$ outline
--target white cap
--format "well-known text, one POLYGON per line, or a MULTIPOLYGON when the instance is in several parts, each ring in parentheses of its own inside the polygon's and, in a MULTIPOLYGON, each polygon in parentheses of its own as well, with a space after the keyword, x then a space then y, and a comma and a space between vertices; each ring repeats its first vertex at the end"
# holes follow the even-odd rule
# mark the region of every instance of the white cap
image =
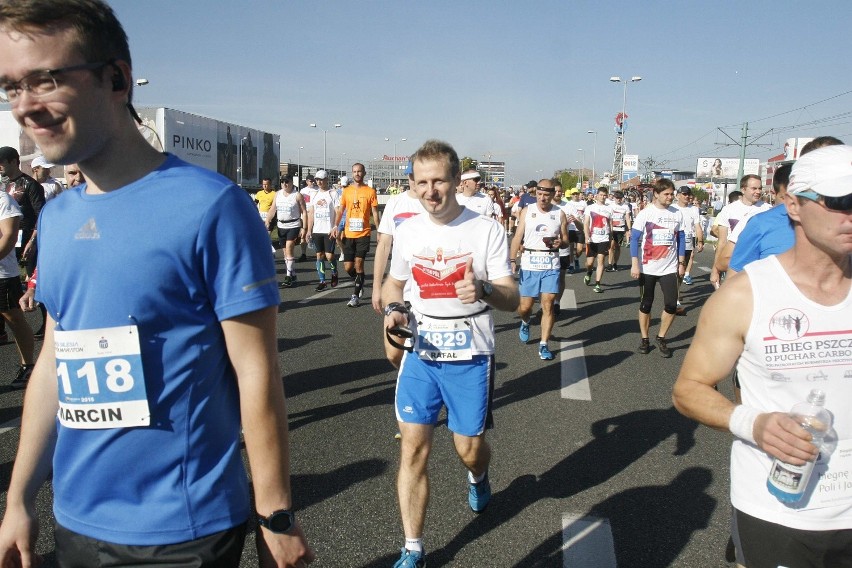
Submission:
POLYGON ((37 167, 41 167, 47 169, 53 168, 54 164, 47 162, 44 156, 39 156, 32 160, 31 167, 33 168, 37 167))
POLYGON ((834 145, 820 148, 810 152, 799 158, 793 166, 788 187, 788 193, 795 194, 810 190, 824 196, 839 197, 852 194, 852 146, 844 145, 834 145))
POLYGON ((314 174, 315 179, 327 179, 328 175, 326 171, 324 170, 319 170, 314 174))
POLYGON ((348 185, 349 184, 349 180, 347 176, 342 176, 339 182, 342 187, 344 187, 348 185))
POLYGON ((481 176, 478 171, 469 171, 467 172, 462 174, 461 177, 461 181, 463 181, 471 179, 479 179, 481 176))

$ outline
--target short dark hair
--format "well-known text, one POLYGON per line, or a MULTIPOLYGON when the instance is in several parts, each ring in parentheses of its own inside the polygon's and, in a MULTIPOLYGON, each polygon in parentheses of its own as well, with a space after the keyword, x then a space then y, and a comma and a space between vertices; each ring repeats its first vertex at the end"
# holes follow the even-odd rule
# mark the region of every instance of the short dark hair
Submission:
POLYGON ((742 177, 738 186, 742 189, 746 188, 747 184, 750 179, 758 180, 762 185, 763 181, 759 175, 753 174, 747 174, 742 177))
POLYGON ((844 145, 843 141, 833 136, 821 136, 815 138, 803 146, 799 154, 800 157, 812 151, 826 146, 839 145, 844 145))
POLYGON ((674 193, 675 189, 674 184, 671 179, 665 178, 659 178, 653 182, 653 192, 656 194, 671 189, 674 193))
POLYGON ((75 30, 78 50, 88 62, 119 60, 125 61, 132 68, 132 62, 126 32, 110 6, 101 0, 15 0, 17 1, 0 3, 0 29, 11 30, 27 35, 46 30, 54 32, 69 29, 75 30))
POLYGON ((783 189, 785 192, 789 183, 790 175, 792 168, 792 164, 784 164, 776 169, 773 173, 773 180, 772 185, 774 194, 780 193, 783 189))
POLYGON ((743 192, 736 190, 728 194, 728 203, 732 203, 740 199, 740 198, 743 194, 743 192))
MULTIPOLYGON (((452 177, 457 179, 460 175, 461 164, 457 153, 451 145, 442 141, 432 139, 426 141, 410 158, 413 163, 419 161, 431 161, 446 160, 450 168, 452 177)), ((410 177, 414 177, 412 172, 410 177)))
POLYGON ((0 147, 0 161, 4 162, 8 162, 15 161, 20 164, 20 157, 18 151, 14 148, 9 146, 0 147))

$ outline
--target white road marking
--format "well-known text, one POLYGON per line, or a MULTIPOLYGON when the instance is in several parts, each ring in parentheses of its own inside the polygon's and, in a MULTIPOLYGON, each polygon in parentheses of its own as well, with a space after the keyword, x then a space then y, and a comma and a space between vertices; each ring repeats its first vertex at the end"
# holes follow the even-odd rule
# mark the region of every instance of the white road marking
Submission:
POLYGON ((711 272, 711 268, 710 267, 702 266, 693 266, 696 267, 704 272, 709 273, 711 272))
POLYGON ((563 554, 563 568, 582 566, 586 568, 617 568, 614 546, 610 524, 608 519, 586 516, 563 514, 562 518, 563 554))
POLYGON ((582 341, 561 341, 560 345, 561 373, 561 398, 591 401, 591 394, 582 341))
POLYGON ((0 425, 0 434, 4 433, 10 430, 20 427, 21 421, 21 417, 16 418, 11 420, 4 424, 0 425))
POLYGON ((563 293, 560 299, 559 304, 561 309, 572 310, 577 310, 576 296, 574 290, 566 288, 563 293))
POLYGON ((297 302, 297 304, 306 304, 316 299, 321 298, 330 294, 338 290, 343 289, 350 287, 354 287, 354 282, 346 282, 348 283, 340 284, 334 288, 330 287, 323 291, 314 294, 297 302))

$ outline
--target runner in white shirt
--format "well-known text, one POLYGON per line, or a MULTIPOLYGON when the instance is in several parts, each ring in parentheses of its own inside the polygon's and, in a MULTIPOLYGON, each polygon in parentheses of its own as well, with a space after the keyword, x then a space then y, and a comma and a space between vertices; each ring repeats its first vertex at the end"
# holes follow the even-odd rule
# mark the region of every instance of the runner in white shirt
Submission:
POLYGON ((629 244, 629 236, 632 225, 630 208, 628 204, 624 202, 624 193, 616 190, 613 194, 613 200, 608 204, 612 211, 612 239, 609 252, 607 271, 613 272, 617 271, 617 267, 620 256, 621 248, 624 244, 626 235, 629 244))
POLYGON ((495 217, 494 204, 491 198, 487 195, 478 191, 477 188, 480 176, 479 172, 475 170, 468 170, 461 175, 461 183, 457 191, 456 198, 459 204, 487 217, 491 218, 495 217))
POLYGON ((273 206, 268 213, 266 221, 267 230, 271 230, 272 222, 277 222, 277 227, 279 238, 279 245, 284 254, 286 271, 284 279, 280 286, 289 288, 296 281, 295 264, 295 244, 299 239, 304 240, 306 232, 306 209, 304 199, 301 193, 294 190, 294 186, 285 179, 282 183, 282 188, 276 194, 273 206))
POLYGON ((316 268, 319 279, 319 283, 315 290, 319 292, 326 289, 326 273, 330 272, 330 281, 332 289, 338 285, 338 273, 334 254, 336 241, 330 236, 332 225, 336 218, 340 205, 338 191, 328 189, 328 178, 318 178, 318 191, 313 194, 311 201, 307 208, 307 229, 306 240, 313 243, 316 254, 316 268))
POLYGON ((514 311, 518 304, 518 290, 509 267, 505 231, 494 219, 483 217, 457 204, 455 189, 461 180, 458 155, 449 144, 429 140, 412 156, 413 174, 408 177, 427 211, 402 223, 395 234, 391 268, 382 288, 386 348, 393 348, 387 340, 388 334, 404 325, 416 339, 413 350, 404 354, 397 381, 395 408, 402 439, 397 493, 406 541, 396 566, 417 567, 426 566, 423 538, 429 492, 428 465, 435 426, 444 405, 448 409, 447 420, 457 452, 468 471, 468 504, 474 512, 484 511, 492 494, 488 474, 491 450, 483 435, 490 424, 495 338, 490 310, 514 311), (403 305, 403 292, 407 281, 411 281, 410 310, 403 305))
POLYGON ((687 263, 684 276, 682 280, 684 284, 691 285, 693 281, 690 275, 690 271, 694 261, 695 256, 693 252, 698 253, 702 252, 704 248, 704 234, 700 211, 698 207, 694 204, 694 200, 691 189, 687 186, 681 186, 678 191, 676 197, 676 202, 672 205, 682 212, 684 224, 683 228, 685 237, 685 255, 687 263))
POLYGON ((586 275, 583 282, 588 286, 591 282, 595 259, 597 264, 594 292, 603 293, 601 282, 604 270, 604 256, 608 253, 612 236, 611 225, 612 209, 604 204, 608 196, 608 189, 604 187, 599 187, 595 197, 595 202, 586 208, 583 225, 586 242, 586 275))
POLYGON ((524 344, 530 340, 530 317, 535 299, 539 297, 542 310, 539 355, 541 360, 550 360, 555 357, 547 345, 554 322, 554 305, 558 301, 560 265, 558 250, 567 239, 567 218, 560 208, 552 204, 555 183, 550 179, 542 179, 537 183, 536 202, 524 208, 520 213, 518 226, 511 244, 510 257, 514 263, 518 253, 522 250, 519 288, 521 297, 518 313, 521 319, 519 338, 524 344))
POLYGON ((669 358, 673 353, 666 343, 665 336, 675 317, 677 297, 677 280, 685 271, 683 222, 681 212, 671 206, 674 196, 674 186, 671 180, 663 178, 653 183, 653 202, 637 214, 634 220, 631 238, 631 277, 640 281, 640 302, 638 318, 641 337, 639 352, 645 354, 650 353, 649 332, 655 287, 659 282, 664 298, 664 308, 656 341, 661 356, 669 358))
POLYGON ((786 201, 788 215, 796 234, 793 249, 749 264, 708 299, 674 388, 673 399, 678 411, 716 430, 729 430, 735 437, 731 451, 731 503, 735 510, 738 538, 745 566, 831 568, 848 565, 852 554, 852 484, 847 482, 852 466, 852 381, 849 377, 852 307, 852 146, 827 146, 801 156, 793 166, 786 201), (796 467, 819 458, 801 499, 795 504, 784 504, 767 491, 767 483, 774 459, 796 467), (814 387, 825 392, 825 405, 835 420, 821 449, 812 443, 813 437, 789 413, 793 405, 803 401, 814 387), (729 376, 735 364, 742 389, 742 405, 736 405, 714 388, 729 376))
MULTIPOLYGON (((305 179, 306 183, 305 187, 301 188, 299 192, 302 196, 305 208, 309 205, 313 195, 318 191, 318 187, 316 183, 314 175, 307 175, 305 179)), ((298 260, 301 261, 306 261, 307 239, 300 239, 301 255, 298 260)))
POLYGON ((569 249, 573 270, 568 271, 579 272, 580 268, 579 264, 579 260, 583 253, 585 246, 585 236, 583 226, 583 221, 587 205, 585 201, 580 198, 580 191, 574 188, 570 193, 570 199, 562 208, 565 213, 568 220, 569 249))
POLYGON ((727 268, 727 262, 721 263, 723 250, 725 250, 728 236, 735 228, 739 221, 749 216, 771 208, 771 206, 760 199, 763 189, 762 179, 758 175, 750 174, 744 176, 739 183, 742 194, 739 200, 724 206, 714 221, 714 228, 718 239, 713 268, 709 279, 717 288, 721 281, 721 275, 727 268))

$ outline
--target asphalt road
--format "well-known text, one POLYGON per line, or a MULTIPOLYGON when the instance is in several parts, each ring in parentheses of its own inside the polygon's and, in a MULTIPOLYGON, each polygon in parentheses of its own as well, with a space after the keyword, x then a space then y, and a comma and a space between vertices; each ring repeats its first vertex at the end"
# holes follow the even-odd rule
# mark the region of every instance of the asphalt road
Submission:
MULTIPOLYGON (((619 273, 605 273, 603 295, 583 285, 581 275, 568 275, 562 314, 554 330, 556 360, 543 362, 537 356, 538 317, 534 317, 530 344, 522 345, 517 336, 518 316, 502 313, 495 315, 497 376, 494 398, 495 431, 488 433, 494 452, 490 475, 495 496, 485 513, 476 516, 467 506, 465 472, 454 453, 449 432, 443 425, 437 428, 430 469, 431 495, 425 537, 429 566, 502 567, 549 566, 626 567, 722 567, 728 534, 728 456, 730 436, 704 428, 680 416, 671 406, 671 387, 694 331, 699 306, 711 291, 706 271, 694 268, 695 285, 684 288, 688 315, 677 318, 668 337, 675 356, 665 360, 655 349, 649 355, 638 355, 638 290, 623 262, 619 273)), ((403 540, 395 496, 398 446, 393 408, 395 373, 385 359, 381 343, 381 321, 369 305, 369 285, 361 307, 346 308, 352 284, 345 278, 338 289, 316 294, 313 262, 300 262, 297 287, 282 290, 277 338, 288 399, 294 498, 298 517, 319 557, 314 566, 391 567, 403 540)), ((22 394, 0 385, 0 505, 3 509, 18 439, 22 394)), ((49 484, 38 497, 43 527, 38 549, 53 566, 49 484)), ((17 357, 13 343, 0 346, 0 384, 7 385, 15 373, 17 357)), ((251 537, 241 565, 256 565, 251 537)), ((651 322, 655 333, 662 302, 659 293, 651 322)), ((712 250, 699 254, 697 265, 709 266, 712 250)))

